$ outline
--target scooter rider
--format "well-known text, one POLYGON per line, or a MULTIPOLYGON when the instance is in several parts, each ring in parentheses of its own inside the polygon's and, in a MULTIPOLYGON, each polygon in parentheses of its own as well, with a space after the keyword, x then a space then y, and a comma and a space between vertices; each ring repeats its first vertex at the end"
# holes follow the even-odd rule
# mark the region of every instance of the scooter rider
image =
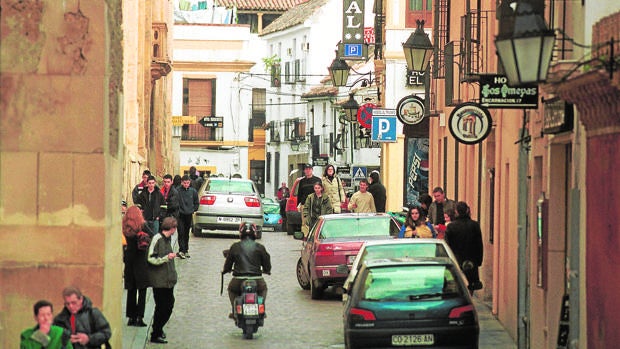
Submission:
POLYGON ((232 271, 233 277, 227 288, 231 305, 233 307, 235 298, 241 294, 240 289, 244 277, 252 277, 257 283, 257 291, 258 295, 266 299, 267 289, 267 285, 262 277, 262 273, 271 274, 271 267, 270 256, 263 245, 255 241, 256 237, 256 225, 249 223, 241 223, 239 229, 240 237, 240 241, 232 244, 227 254, 222 274, 224 274, 232 271))

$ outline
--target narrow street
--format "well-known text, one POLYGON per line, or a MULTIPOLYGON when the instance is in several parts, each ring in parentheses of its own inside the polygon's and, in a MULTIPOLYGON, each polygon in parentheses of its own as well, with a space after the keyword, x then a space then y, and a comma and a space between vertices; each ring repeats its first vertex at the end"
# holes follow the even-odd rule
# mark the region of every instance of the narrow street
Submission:
MULTIPOLYGON (((265 232, 261 241, 267 248, 271 255, 273 268, 271 276, 265 276, 269 288, 266 306, 268 315, 264 327, 260 328, 254 340, 243 340, 242 333, 227 316, 230 310, 225 288, 230 278, 230 273, 224 277, 224 294, 220 296, 220 273, 224 261, 222 250, 226 249, 237 239, 216 237, 202 238, 190 237, 190 259, 177 259, 176 263, 179 279, 175 292, 176 301, 173 315, 165 328, 168 344, 153 344, 148 342, 149 328, 123 327, 123 348, 277 348, 344 348, 342 329, 341 296, 326 291, 326 299, 319 301, 311 301, 309 292, 300 288, 295 277, 295 266, 300 253, 301 242, 282 232, 265 232)), ((480 349, 516 348, 510 337, 484 304, 477 302, 481 328, 480 349)), ((152 294, 149 288, 145 321, 150 324, 153 310, 152 294)))

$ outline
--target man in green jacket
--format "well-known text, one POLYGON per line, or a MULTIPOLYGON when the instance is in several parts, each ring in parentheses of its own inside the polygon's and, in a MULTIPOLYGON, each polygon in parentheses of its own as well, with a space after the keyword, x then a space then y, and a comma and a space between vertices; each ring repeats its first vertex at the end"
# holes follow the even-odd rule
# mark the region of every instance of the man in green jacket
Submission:
POLYGON ((154 343, 167 343, 166 337, 163 328, 169 319, 172 313, 175 301, 174 294, 174 287, 177 281, 177 276, 174 259, 177 255, 173 251, 170 238, 176 231, 177 227, 177 220, 173 217, 167 217, 163 220, 162 227, 162 231, 154 236, 149 247, 147 260, 149 264, 149 268, 148 272, 150 284, 153 289, 153 295, 155 303, 155 307, 150 341, 154 343))
POLYGON ((53 304, 45 300, 40 300, 34 304, 34 318, 37 323, 35 327, 24 330, 21 334, 20 349, 37 349, 41 348, 52 349, 74 349, 69 340, 71 335, 61 327, 52 325, 53 317, 53 304))

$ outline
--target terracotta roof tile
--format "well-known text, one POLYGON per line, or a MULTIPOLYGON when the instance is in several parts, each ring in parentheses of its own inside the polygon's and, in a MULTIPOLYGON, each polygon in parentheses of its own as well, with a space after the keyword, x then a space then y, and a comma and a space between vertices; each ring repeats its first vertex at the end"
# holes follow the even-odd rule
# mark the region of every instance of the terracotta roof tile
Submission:
POLYGON ((290 9, 266 27, 264 29, 262 35, 271 33, 283 30, 302 23, 307 19, 314 14, 314 12, 320 8, 330 0, 307 0, 290 9))
POLYGON ((215 0, 218 6, 223 6, 229 8, 236 6, 238 10, 261 10, 282 11, 286 11, 298 4, 309 0, 215 0))
POLYGON ((331 86, 321 86, 319 87, 315 87, 313 88, 309 91, 303 94, 302 94, 301 98, 312 98, 328 96, 336 96, 338 93, 338 88, 331 86))

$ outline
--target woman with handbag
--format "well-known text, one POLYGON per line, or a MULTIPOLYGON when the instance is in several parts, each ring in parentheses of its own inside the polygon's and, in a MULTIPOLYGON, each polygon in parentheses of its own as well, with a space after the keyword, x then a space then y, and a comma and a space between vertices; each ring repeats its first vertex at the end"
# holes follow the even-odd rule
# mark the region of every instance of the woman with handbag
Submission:
POLYGON ((124 286, 127 291, 126 308, 126 315, 128 319, 128 326, 146 327, 147 325, 143 320, 146 301, 146 290, 149 285, 147 270, 147 250, 143 249, 144 241, 139 235, 144 235, 144 231, 150 236, 154 235, 149 230, 146 224, 139 206, 130 206, 123 217, 122 224, 123 235, 126 237, 127 244, 124 256, 124 286))
POLYGON ((329 198, 332 204, 333 213, 341 213, 341 206, 345 203, 346 197, 342 183, 340 179, 336 174, 336 170, 334 166, 330 164, 325 168, 324 173, 322 179, 322 183, 324 188, 324 192, 329 198))

